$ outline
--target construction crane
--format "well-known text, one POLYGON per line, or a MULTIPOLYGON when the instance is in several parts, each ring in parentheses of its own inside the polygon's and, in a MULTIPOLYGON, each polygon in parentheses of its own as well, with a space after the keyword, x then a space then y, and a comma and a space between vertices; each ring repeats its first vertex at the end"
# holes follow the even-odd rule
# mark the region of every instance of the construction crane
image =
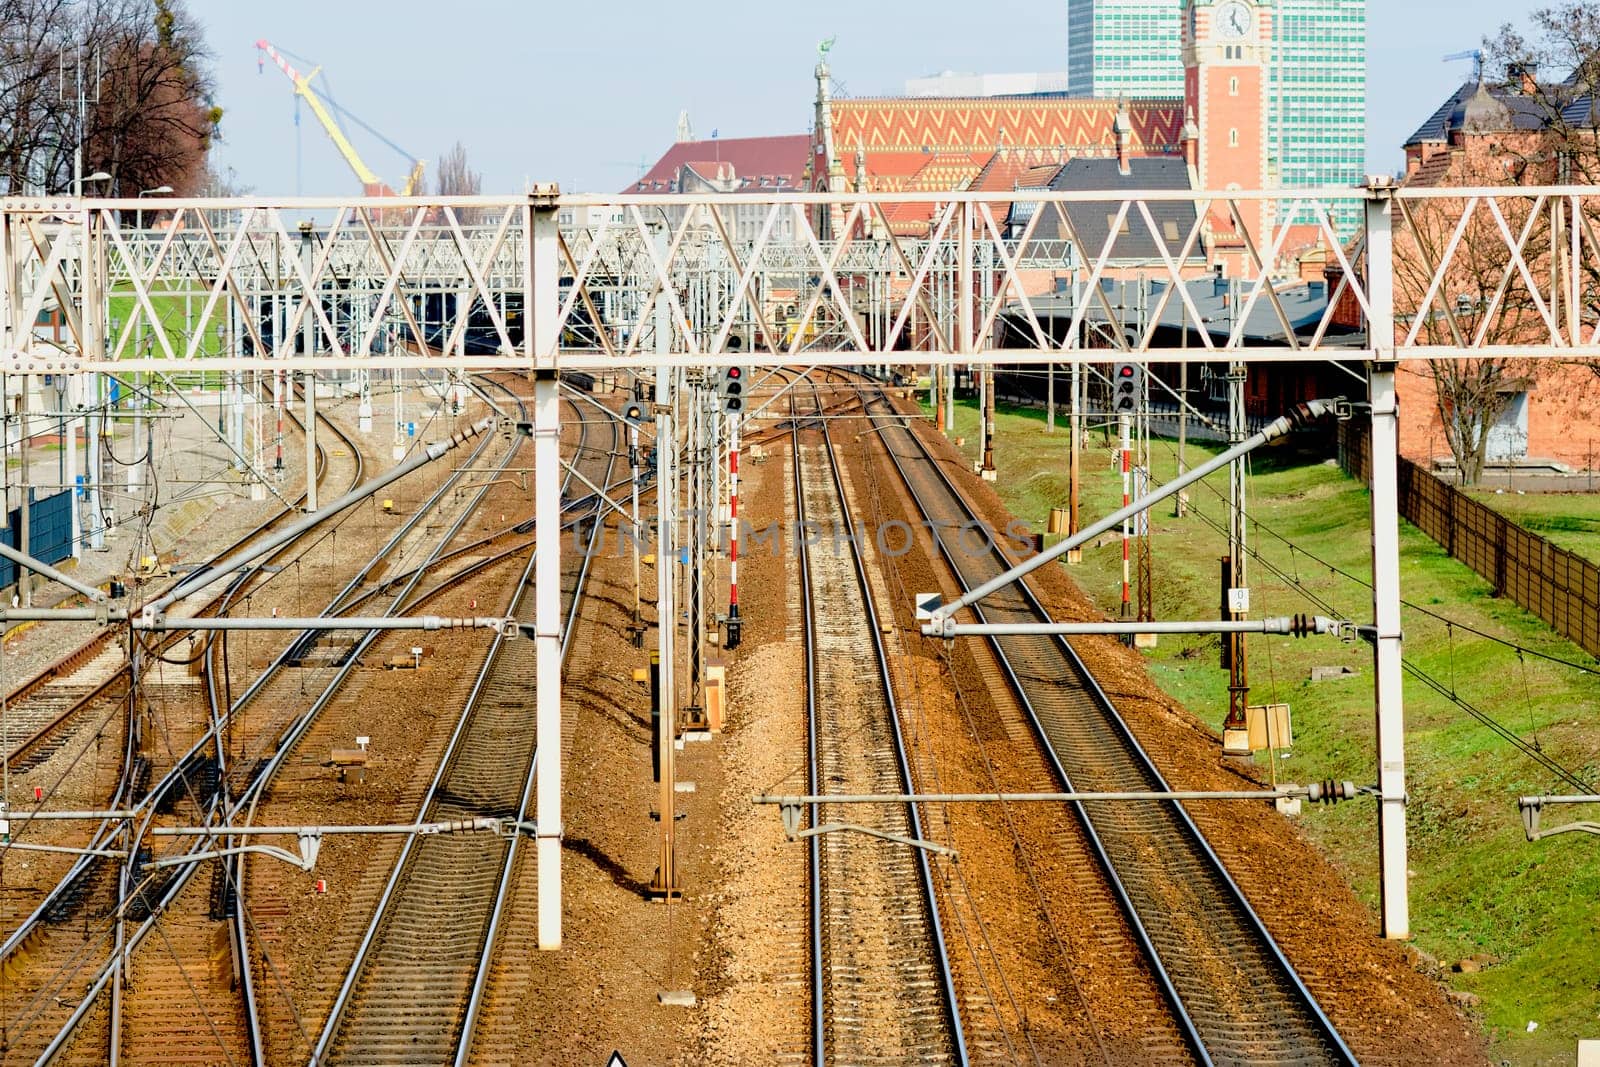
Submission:
POLYGON ((1471 59, 1474 65, 1473 70, 1473 82, 1482 82, 1484 54, 1483 49, 1471 49, 1450 54, 1443 57, 1443 62, 1451 62, 1466 59, 1471 59))
MULTIPOLYGON (((361 182, 365 196, 395 196, 395 192, 367 166, 323 101, 310 84, 322 68, 317 66, 304 76, 268 41, 262 39, 255 42, 258 51, 271 59, 290 80, 298 97, 303 98, 326 132, 335 146, 361 182)), ((340 108, 340 112, 413 162, 412 170, 398 195, 409 196, 422 184, 425 162, 412 156, 357 118, 340 108)))

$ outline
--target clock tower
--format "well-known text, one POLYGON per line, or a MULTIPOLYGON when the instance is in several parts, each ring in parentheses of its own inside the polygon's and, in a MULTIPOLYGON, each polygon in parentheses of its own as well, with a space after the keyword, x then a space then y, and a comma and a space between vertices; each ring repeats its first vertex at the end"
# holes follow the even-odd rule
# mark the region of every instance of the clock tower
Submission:
MULTIPOLYGON (((1184 67, 1186 117, 1195 124, 1199 134, 1198 179, 1200 188, 1213 191, 1266 189, 1268 78, 1275 13, 1273 0, 1182 0, 1182 56, 1184 67)), ((1230 273, 1244 275, 1249 256, 1226 203, 1212 204, 1208 223, 1217 257, 1228 264, 1230 273)), ((1264 201, 1240 204, 1240 212, 1262 254, 1269 204, 1264 201)))

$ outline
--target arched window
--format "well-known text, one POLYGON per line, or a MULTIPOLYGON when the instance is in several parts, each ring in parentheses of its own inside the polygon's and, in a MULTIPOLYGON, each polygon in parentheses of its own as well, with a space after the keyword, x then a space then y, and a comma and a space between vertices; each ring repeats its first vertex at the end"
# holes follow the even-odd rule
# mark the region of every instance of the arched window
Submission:
POLYGON ((1239 143, 1239 136, 1237 128, 1230 128, 1229 133, 1229 143, 1230 147, 1237 147, 1239 143))
POLYGON ((1236 77, 1231 77, 1229 81, 1229 96, 1235 96, 1239 95, 1239 79, 1236 77))

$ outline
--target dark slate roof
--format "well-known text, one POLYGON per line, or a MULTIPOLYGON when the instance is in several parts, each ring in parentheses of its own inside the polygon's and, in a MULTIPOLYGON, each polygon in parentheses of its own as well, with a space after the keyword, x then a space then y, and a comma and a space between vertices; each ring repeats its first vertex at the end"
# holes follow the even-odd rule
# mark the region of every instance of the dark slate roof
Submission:
MULTIPOLYGON (((1186 160, 1170 157, 1136 157, 1129 160, 1130 173, 1123 175, 1115 158, 1081 158, 1068 161, 1048 187, 1053 191, 1099 191, 1127 195, 1149 190, 1192 189, 1186 160)), ((1119 205, 1115 201, 1088 201, 1063 205, 1084 245, 1082 254, 1087 260, 1097 257, 1104 246, 1119 205)), ((1180 250, 1196 222, 1196 210, 1193 201, 1149 202, 1148 207, 1170 255, 1180 250)), ((1160 260, 1160 251, 1140 212, 1130 207, 1125 231, 1118 236, 1112 250, 1112 262, 1160 260)), ((1043 240, 1070 239, 1055 210, 1045 212, 1033 236, 1043 240)), ((1190 258, 1204 258, 1201 242, 1197 240, 1190 258)))
MULTIPOLYGON (((1245 301, 1254 285, 1253 281, 1238 281, 1231 290, 1226 280, 1207 278, 1188 281, 1189 294, 1215 344, 1226 340, 1232 327, 1229 305, 1232 300, 1245 301)), ((1314 334, 1327 308, 1329 294, 1326 282, 1302 283, 1274 290, 1295 333, 1303 338, 1314 334)), ((1270 301, 1263 290, 1251 311, 1241 338, 1247 344, 1284 344, 1283 328, 1270 301)), ((1101 286, 1123 326, 1134 326, 1140 314, 1133 308, 1140 302, 1137 281, 1102 279, 1101 286)), ((1030 299, 1030 306, 1041 323, 1050 318, 1069 321, 1073 313, 1070 294, 1063 293, 1030 299)), ((1199 333, 1191 317, 1187 315, 1182 300, 1175 294, 1168 299, 1159 320, 1162 328, 1176 333, 1187 320, 1191 334, 1199 333)), ((1158 279, 1147 281, 1146 306, 1153 308, 1171 283, 1158 279)), ((1108 319, 1100 300, 1088 294, 1085 318, 1098 323, 1108 319)), ((1019 302, 1012 300, 1006 306, 1013 315, 1021 315, 1019 302)), ((1350 332, 1331 325, 1328 338, 1350 332)), ((1191 340, 1191 346, 1201 347, 1199 340, 1191 340)))
POLYGON ((1406 147, 1422 143, 1444 143, 1448 138, 1448 122, 1453 112, 1477 91, 1477 82, 1469 80, 1463 84, 1448 98, 1437 109, 1405 142, 1406 147))
MULTIPOLYGON (((1405 141, 1405 147, 1423 143, 1445 143, 1449 138, 1449 133, 1460 125, 1467 112, 1469 103, 1479 91, 1480 83, 1468 79, 1405 141)), ((1518 130, 1539 130, 1546 125, 1546 115, 1537 100, 1504 86, 1484 85, 1488 93, 1509 112, 1510 128, 1518 130)), ((1563 108, 1564 120, 1573 125, 1590 125, 1590 108, 1599 107, 1591 97, 1585 96, 1573 100, 1563 108)))

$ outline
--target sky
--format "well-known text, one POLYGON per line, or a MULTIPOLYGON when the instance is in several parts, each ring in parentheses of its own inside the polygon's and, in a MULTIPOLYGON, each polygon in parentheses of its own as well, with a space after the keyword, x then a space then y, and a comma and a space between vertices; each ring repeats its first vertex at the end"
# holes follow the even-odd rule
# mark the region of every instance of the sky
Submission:
MULTIPOLYGON (((262 195, 348 195, 360 192, 356 178, 304 106, 297 140, 291 84, 268 60, 259 71, 254 41, 264 38, 322 68, 335 101, 406 151, 431 162, 459 139, 488 193, 520 194, 528 181, 557 181, 564 191, 616 192, 672 144, 680 111, 687 110, 697 137, 804 133, 810 120, 817 41, 837 36, 830 60, 835 80, 852 96, 900 93, 905 79, 945 70, 985 72, 1064 71, 1067 0, 814 0, 782 4, 698 0, 669 4, 631 0, 452 0, 279 0, 266 4, 219 0, 188 0, 215 58, 216 102, 224 111, 219 159, 240 184, 262 195)), ((1403 165, 1402 142, 1471 71, 1468 61, 1442 62, 1442 55, 1475 47, 1504 21, 1523 23, 1535 0, 1368 0, 1368 171, 1395 171, 1403 165)), ((381 140, 345 124, 367 165, 398 189, 410 166, 381 140)))

